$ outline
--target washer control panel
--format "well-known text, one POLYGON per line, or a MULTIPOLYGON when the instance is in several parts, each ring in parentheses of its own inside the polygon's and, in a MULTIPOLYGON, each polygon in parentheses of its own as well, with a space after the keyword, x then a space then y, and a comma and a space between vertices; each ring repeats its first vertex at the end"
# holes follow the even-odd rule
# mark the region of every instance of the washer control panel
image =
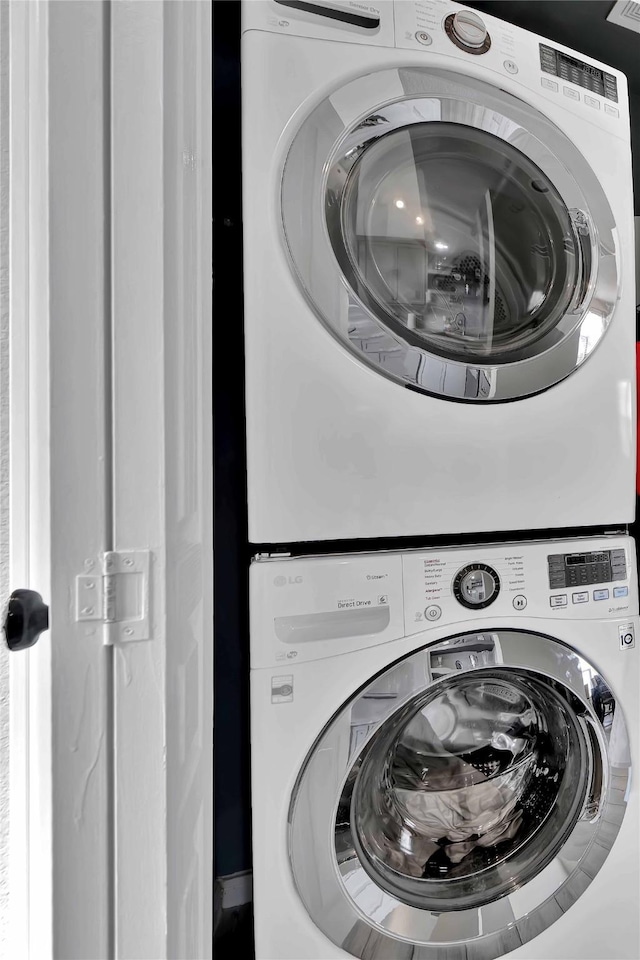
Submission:
POLYGON ((474 616, 485 618, 509 617, 516 623, 518 618, 599 619, 633 615, 637 612, 638 594, 635 576, 635 548, 633 540, 623 535, 588 539, 489 545, 406 552, 402 557, 406 633, 415 633, 430 623, 462 621, 474 616))
MULTIPOLYGON (((445 632, 457 624, 473 631, 510 628, 539 619, 543 630, 545 621, 628 620, 639 615, 635 541, 626 535, 611 535, 598 538, 471 545, 390 552, 298 557, 258 555, 250 569, 251 659, 253 667, 313 660, 387 643, 430 630, 445 632), (568 585, 558 586, 560 574, 560 570, 568 585), (573 570, 578 570, 578 583, 573 585, 573 570)), ((635 640, 627 629, 619 640, 627 647, 635 640)))

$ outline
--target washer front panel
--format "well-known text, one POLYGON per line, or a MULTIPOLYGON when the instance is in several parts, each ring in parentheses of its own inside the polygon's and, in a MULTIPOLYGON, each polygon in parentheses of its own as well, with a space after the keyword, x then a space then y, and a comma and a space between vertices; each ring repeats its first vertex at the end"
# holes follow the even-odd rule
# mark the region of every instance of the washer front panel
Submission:
POLYGON ((515 399, 543 391, 572 373, 594 349, 609 324, 617 298, 618 276, 612 212, 594 173, 571 141, 543 115, 515 97, 483 82, 445 71, 414 67, 382 71, 352 80, 321 102, 303 123, 294 138, 283 171, 281 200, 285 239, 300 285, 319 318, 339 341, 386 376, 429 393, 454 399, 485 401, 515 399))
POLYGON ((506 954, 550 926, 586 889, 612 847, 624 815, 630 770, 611 767, 608 744, 614 730, 617 742, 628 741, 627 727, 614 695, 596 669, 571 648, 552 638, 527 631, 482 629, 428 645, 390 667, 352 699, 330 721, 307 758, 292 795, 289 819, 289 854, 297 890, 314 922, 337 946, 362 959, 414 957, 426 960, 486 960, 506 954))

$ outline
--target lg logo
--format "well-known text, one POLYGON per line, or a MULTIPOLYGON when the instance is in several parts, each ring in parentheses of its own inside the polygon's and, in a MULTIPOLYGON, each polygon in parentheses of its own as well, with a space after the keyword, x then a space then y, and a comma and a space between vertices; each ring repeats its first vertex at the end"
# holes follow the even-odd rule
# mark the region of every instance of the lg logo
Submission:
POLYGON ((291 576, 287 577, 280 575, 274 578, 274 585, 280 587, 288 584, 290 585, 299 584, 303 582, 303 578, 300 576, 291 576))

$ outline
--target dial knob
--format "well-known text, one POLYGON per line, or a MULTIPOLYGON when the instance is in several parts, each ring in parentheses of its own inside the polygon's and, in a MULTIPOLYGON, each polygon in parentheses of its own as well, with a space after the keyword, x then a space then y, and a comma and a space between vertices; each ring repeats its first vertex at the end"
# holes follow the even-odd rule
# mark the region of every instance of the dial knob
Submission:
POLYGON ((454 596, 464 606, 471 609, 481 609, 493 603, 500 592, 500 580, 496 571, 488 565, 480 563, 474 563, 464 567, 457 573, 453 583, 454 596))
POLYGON ((454 15, 452 23, 452 30, 457 39, 465 46, 474 49, 482 47, 487 38, 488 32, 484 23, 480 17, 474 12, 467 10, 461 10, 454 15))

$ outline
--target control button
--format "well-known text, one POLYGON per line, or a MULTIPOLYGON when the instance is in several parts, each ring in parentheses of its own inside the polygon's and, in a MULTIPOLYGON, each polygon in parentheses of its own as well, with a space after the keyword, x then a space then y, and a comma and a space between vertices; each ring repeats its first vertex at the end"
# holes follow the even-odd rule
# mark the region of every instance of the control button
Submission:
POLYGON ((416 40, 422 44, 428 46, 432 44, 432 40, 431 36, 427 33, 423 31, 416 31, 415 36, 416 40))
POLYGON ((633 623, 619 624, 619 636, 621 649, 629 649, 635 647, 635 631, 633 623))
POLYGON ((517 610, 522 610, 526 608, 527 604, 527 598, 523 595, 518 595, 513 598, 513 607, 517 610))
POLYGON ((430 621, 436 621, 440 618, 442 613, 441 608, 437 605, 429 605, 425 610, 425 618, 430 621))
POLYGON ((557 82, 547 78, 543 77, 541 80, 541 87, 557 92, 559 88, 559 86, 557 82))
POLYGON ((587 95, 584 95, 584 103, 600 111, 600 102, 596 99, 587 95))
POLYGON ((580 96, 579 92, 571 88, 564 86, 563 91, 564 95, 574 100, 578 101, 580 100, 580 96))
POLYGON ((550 605, 552 608, 565 607, 567 606, 567 597, 566 593, 561 595, 555 595, 550 597, 550 605))
POLYGON ((605 113, 611 116, 618 117, 619 115, 619 110, 615 107, 614 107, 609 104, 605 104, 604 109, 605 113))
POLYGON ((577 592, 572 594, 572 600, 573 604, 584 603, 589 601, 589 595, 588 591, 584 592, 577 592))
POLYGON ((518 73, 519 71, 517 64, 511 60, 505 60, 503 64, 505 70, 510 74, 514 75, 518 73))
POLYGON ((610 590, 606 589, 593 590, 593 597, 594 601, 598 601, 605 600, 609 599, 609 591, 610 590))
POLYGON ((614 102, 618 102, 617 84, 616 78, 612 75, 603 72, 604 90, 605 97, 614 101, 614 102))
POLYGON ((627 585, 622 587, 617 587, 613 588, 613 597, 616 598, 624 597, 628 596, 628 589, 627 585))

